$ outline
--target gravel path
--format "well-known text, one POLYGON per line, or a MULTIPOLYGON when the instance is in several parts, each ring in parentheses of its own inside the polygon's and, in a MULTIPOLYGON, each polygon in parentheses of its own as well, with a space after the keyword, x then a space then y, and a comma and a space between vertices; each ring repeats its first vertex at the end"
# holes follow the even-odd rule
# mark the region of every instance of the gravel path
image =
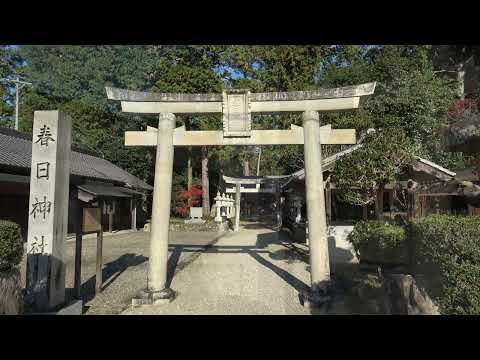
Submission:
MULTIPOLYGON (((84 302, 84 314, 89 315, 118 314, 148 314, 152 315, 173 314, 289 314, 296 315, 321 314, 325 311, 312 311, 300 304, 298 294, 308 288, 310 280, 308 264, 308 246, 290 243, 287 233, 278 233, 261 224, 245 223, 238 233, 230 232, 220 237, 218 233, 208 232, 170 232, 168 285, 179 294, 172 303, 163 305, 132 307, 131 300, 138 292, 146 287, 150 233, 140 232, 104 236, 103 259, 103 291, 96 297, 94 293, 95 273, 96 239, 87 237, 83 239, 82 258, 82 282, 81 295, 84 302)), ((69 240, 66 245, 66 300, 72 299, 73 289, 75 241, 69 240)), ((346 313, 343 303, 335 301, 333 308, 326 313, 340 314, 346 313)))
MULTIPOLYGON (((95 275, 96 238, 87 238, 83 239, 82 258, 82 282, 81 295, 85 304, 85 314, 89 315, 110 314, 117 314, 129 306, 136 293, 146 287, 149 247, 149 232, 144 232, 131 233, 104 237, 103 254, 103 290, 98 296, 94 297, 95 275)), ((180 271, 185 265, 194 260, 198 253, 204 249, 206 245, 214 241, 218 234, 206 232, 189 233, 185 232, 170 232, 169 263, 170 271, 180 271), (196 251, 192 253, 179 253, 178 248, 185 245, 196 245, 196 251)), ((68 241, 66 248, 66 279, 67 297, 72 297, 74 271, 74 261, 75 241, 68 241)))
MULTIPOLYGON (((199 254, 198 258, 174 277, 171 286, 179 295, 171 304, 161 305, 147 305, 126 309, 122 314, 287 314, 310 314, 309 309, 301 305, 297 294, 308 287, 309 275, 304 256, 291 250, 291 245, 285 233, 278 234, 272 230, 258 225, 251 224, 245 226, 237 233, 230 234, 199 254)), ((196 247, 182 246, 182 253, 196 251, 196 247)))

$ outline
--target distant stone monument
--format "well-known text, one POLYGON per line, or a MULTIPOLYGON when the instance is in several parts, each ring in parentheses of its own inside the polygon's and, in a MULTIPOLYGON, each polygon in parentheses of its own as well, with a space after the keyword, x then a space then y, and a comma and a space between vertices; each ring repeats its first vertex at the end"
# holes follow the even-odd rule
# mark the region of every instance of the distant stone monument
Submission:
POLYGON ((33 126, 32 154, 27 249, 27 302, 36 311, 42 312, 52 310, 63 304, 65 300, 65 273, 64 250, 68 221, 69 184, 70 166, 71 138, 71 118, 65 114, 55 111, 35 111, 33 126))
POLYGON ((202 219, 203 212, 203 208, 201 207, 190 207, 190 219, 186 220, 185 219, 185 223, 190 224, 204 224, 206 221, 202 219))

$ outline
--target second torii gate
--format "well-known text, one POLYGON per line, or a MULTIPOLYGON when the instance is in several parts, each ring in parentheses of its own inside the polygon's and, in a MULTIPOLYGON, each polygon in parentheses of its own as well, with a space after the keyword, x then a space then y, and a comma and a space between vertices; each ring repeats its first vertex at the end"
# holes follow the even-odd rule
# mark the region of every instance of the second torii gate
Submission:
POLYGON ((304 144, 306 190, 310 255, 311 290, 313 295, 324 293, 330 277, 321 158, 321 144, 356 144, 355 129, 333 129, 319 126, 319 111, 332 111, 358 109, 360 97, 373 94, 376 83, 367 83, 362 85, 311 91, 256 93, 239 89, 224 90, 222 94, 180 94, 140 92, 106 87, 108 99, 121 101, 122 112, 159 114, 158 128, 148 127, 146 131, 126 131, 125 136, 125 146, 157 146, 150 242, 149 270, 146 290, 141 294, 140 299, 134 299, 136 304, 153 303, 170 300, 174 297, 174 292, 166 287, 167 277, 168 243, 174 146, 265 145, 304 144), (290 130, 251 130, 251 113, 276 113, 278 112, 302 112, 303 127, 292 125, 290 130), (223 131, 188 131, 184 126, 175 128, 175 114, 186 113, 223 113, 223 131))

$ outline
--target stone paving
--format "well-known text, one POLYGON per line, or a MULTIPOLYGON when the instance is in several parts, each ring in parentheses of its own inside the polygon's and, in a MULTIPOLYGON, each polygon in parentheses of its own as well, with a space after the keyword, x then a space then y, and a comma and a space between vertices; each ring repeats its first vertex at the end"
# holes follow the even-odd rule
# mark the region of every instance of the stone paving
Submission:
MULTIPOLYGON (((125 310, 122 314, 153 314, 157 315, 174 314, 279 314, 310 314, 310 310, 299 303, 298 292, 307 289, 310 279, 304 255, 292 251, 286 234, 277 232, 261 225, 253 223, 242 226, 238 233, 231 233, 200 253, 197 259, 191 263, 174 277, 170 287, 179 293, 174 301, 165 305, 146 305, 125 310)), ((174 247, 183 253, 198 251, 198 246, 179 245, 174 247)))

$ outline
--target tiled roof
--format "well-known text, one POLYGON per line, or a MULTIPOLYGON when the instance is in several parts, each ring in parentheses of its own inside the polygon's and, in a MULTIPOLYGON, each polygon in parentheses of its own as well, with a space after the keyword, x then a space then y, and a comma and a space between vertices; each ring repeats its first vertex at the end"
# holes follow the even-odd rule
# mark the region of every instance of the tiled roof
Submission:
MULTIPOLYGON (((109 182, 118 183, 122 183, 137 189, 147 190, 151 190, 154 188, 140 179, 104 159, 94 156, 92 152, 73 145, 71 155, 71 174, 76 176, 109 182)), ((31 139, 31 134, 26 134, 10 129, 0 128, 0 165, 29 169, 31 165, 31 150, 32 146, 31 139)))
MULTIPOLYGON (((342 157, 362 147, 364 145, 360 143, 350 147, 343 151, 337 153, 333 155, 322 160, 322 171, 332 171, 337 160, 342 157)), ((457 174, 437 164, 428 160, 416 156, 416 161, 422 163, 443 173, 452 178, 457 174)), ((301 180, 305 179, 305 169, 300 169, 290 175, 291 179, 301 180)), ((284 185, 285 186, 291 181, 287 181, 284 185)))

